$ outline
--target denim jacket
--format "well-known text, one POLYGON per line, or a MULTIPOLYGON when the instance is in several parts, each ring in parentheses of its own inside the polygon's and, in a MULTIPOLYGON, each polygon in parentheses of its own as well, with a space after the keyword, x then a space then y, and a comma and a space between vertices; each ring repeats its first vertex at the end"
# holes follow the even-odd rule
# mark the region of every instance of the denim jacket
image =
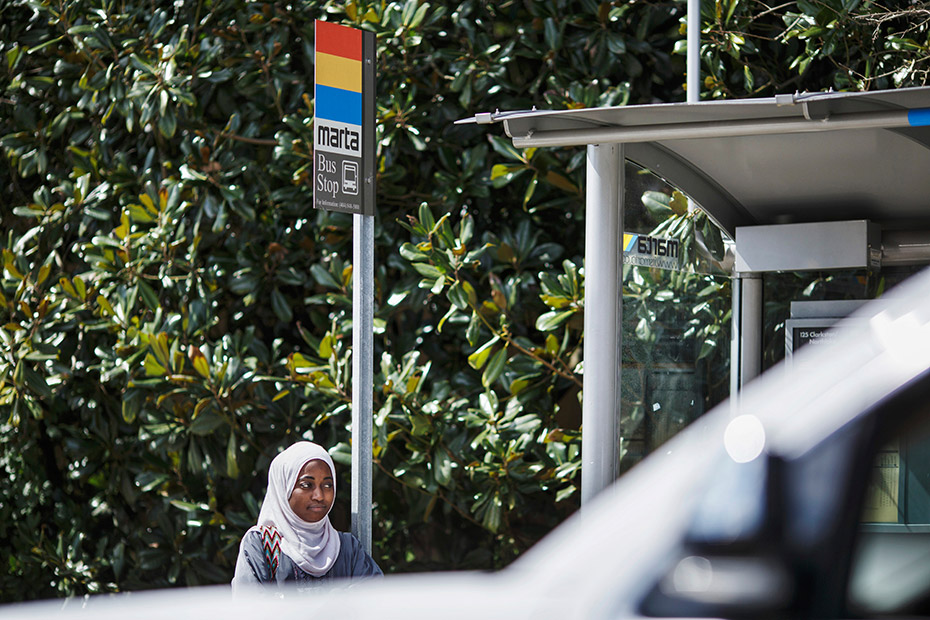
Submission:
POLYGON ((371 557, 363 548, 359 540, 350 533, 340 532, 340 551, 332 568, 324 575, 317 577, 303 571, 292 559, 282 552, 279 558, 279 564, 273 580, 270 567, 263 548, 261 534, 256 531, 250 531, 242 538, 232 587, 234 592, 270 586, 279 588, 283 585, 294 585, 298 591, 322 586, 343 587, 347 586, 349 580, 380 576, 384 574, 371 557))

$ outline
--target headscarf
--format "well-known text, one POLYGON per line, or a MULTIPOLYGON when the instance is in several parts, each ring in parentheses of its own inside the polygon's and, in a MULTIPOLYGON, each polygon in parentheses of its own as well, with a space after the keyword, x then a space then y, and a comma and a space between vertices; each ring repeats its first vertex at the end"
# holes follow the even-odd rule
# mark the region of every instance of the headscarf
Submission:
POLYGON ((316 577, 326 574, 335 562, 340 550, 340 536, 328 519, 328 514, 316 523, 305 522, 291 508, 288 501, 296 483, 299 472, 310 460, 321 460, 328 466, 333 477, 333 494, 335 499, 335 471, 333 462, 326 450, 317 444, 307 441, 302 441, 292 445, 277 455, 269 466, 267 491, 260 512, 256 529, 261 526, 272 525, 281 533, 281 548, 302 570, 316 577))

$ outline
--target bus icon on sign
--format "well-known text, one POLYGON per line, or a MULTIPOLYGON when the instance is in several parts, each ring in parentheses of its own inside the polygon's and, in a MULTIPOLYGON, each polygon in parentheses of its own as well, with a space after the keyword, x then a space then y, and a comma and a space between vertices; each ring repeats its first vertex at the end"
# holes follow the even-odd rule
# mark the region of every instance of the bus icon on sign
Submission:
POLYGON ((358 163, 353 161, 342 161, 342 193, 356 195, 358 194, 358 171, 359 173, 358 163))

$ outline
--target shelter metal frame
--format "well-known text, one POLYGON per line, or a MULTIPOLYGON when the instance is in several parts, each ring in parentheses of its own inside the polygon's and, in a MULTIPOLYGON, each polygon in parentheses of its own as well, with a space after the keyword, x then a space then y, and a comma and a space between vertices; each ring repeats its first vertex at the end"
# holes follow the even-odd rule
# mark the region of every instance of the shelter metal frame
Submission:
MULTIPOLYGON (((501 123, 516 148, 583 146, 587 148, 586 188, 584 396, 582 412, 582 502, 583 506, 616 478, 619 456, 618 426, 621 371, 621 277, 623 210, 623 165, 626 158, 654 172, 688 195, 734 240, 737 227, 796 222, 832 222, 859 219, 877 222, 882 231, 884 257, 893 264, 930 262, 930 232, 930 209, 930 87, 861 93, 819 93, 784 95, 763 99, 660 104, 575 110, 482 113, 457 123, 501 123)), ((761 370, 762 269, 733 274, 733 341, 731 355, 731 398, 761 370)))

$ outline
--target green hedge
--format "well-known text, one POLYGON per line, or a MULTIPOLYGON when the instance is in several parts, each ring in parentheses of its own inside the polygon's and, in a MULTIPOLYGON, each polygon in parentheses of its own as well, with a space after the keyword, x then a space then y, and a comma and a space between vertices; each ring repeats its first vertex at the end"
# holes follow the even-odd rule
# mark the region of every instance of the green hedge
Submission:
MULTIPOLYGON (((2 264, 0 287, 0 539, 0 600, 10 600, 229 581, 240 536, 256 517, 268 462, 278 449, 303 436, 333 447, 338 462, 348 464, 351 318, 351 219, 311 209, 313 20, 319 18, 373 30, 378 34, 378 216, 376 228, 375 556, 388 571, 501 567, 576 508, 579 464, 578 411, 582 325, 582 152, 515 150, 494 130, 451 123, 474 112, 543 106, 556 108, 682 100, 681 2, 416 2, 253 2, 222 0, 178 2, 0 1, 0 201, 2 264)), ((638 283, 634 293, 645 300, 663 286, 707 297, 706 287, 689 281, 638 283)), ((343 468, 335 520, 347 528, 348 468, 343 468)), ((668 214, 682 232, 695 224, 690 216, 668 214)), ((702 344, 726 342, 718 327, 702 344)))

